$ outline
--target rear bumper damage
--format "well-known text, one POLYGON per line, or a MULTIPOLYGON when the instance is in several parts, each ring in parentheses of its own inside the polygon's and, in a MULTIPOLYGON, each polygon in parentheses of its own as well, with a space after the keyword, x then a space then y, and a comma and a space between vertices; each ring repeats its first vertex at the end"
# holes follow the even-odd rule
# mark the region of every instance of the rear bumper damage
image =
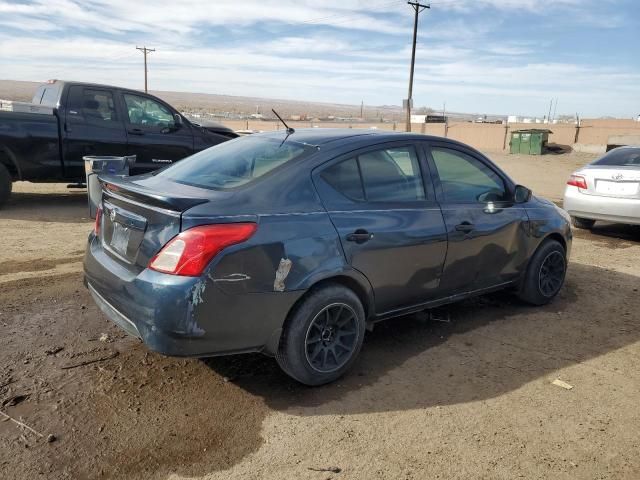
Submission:
POLYGON ((206 274, 202 277, 184 277, 165 274, 146 269, 135 275, 129 271, 105 252, 97 239, 91 236, 84 261, 85 281, 92 296, 103 313, 113 322, 128 333, 141 339, 150 349, 162 354, 173 356, 203 357, 235 353, 258 351, 269 354, 275 353, 282 326, 290 308, 303 292, 279 292, 230 294, 220 289, 212 279, 212 275, 206 274))

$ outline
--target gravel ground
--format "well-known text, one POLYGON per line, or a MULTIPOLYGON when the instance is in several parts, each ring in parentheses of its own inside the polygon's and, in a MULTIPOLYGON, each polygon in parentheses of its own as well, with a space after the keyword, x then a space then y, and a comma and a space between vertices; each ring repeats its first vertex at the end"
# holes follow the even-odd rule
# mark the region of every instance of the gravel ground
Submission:
MULTIPOLYGON (((487 296, 443 309, 438 314, 451 322, 431 322, 418 315, 386 322, 367 335, 362 355, 351 374, 335 384, 315 389, 304 388, 283 375, 272 360, 255 354, 202 361, 168 358, 148 352, 137 340, 125 336, 99 313, 82 284, 81 259, 91 223, 86 217, 86 198, 81 191, 69 193, 63 185, 16 184, 16 194, 0 215, 0 411, 32 427, 38 435, 0 417, 0 479, 170 478, 245 479, 278 478, 341 479, 505 478, 640 479, 640 367, 640 229, 611 225, 597 225, 592 232, 577 231, 566 286, 553 304, 542 308, 526 307, 505 294, 487 296), (558 378, 574 387, 570 391, 552 384, 558 378)), ((559 203, 568 174, 593 157, 574 154, 537 157, 489 155, 516 180, 559 203)))

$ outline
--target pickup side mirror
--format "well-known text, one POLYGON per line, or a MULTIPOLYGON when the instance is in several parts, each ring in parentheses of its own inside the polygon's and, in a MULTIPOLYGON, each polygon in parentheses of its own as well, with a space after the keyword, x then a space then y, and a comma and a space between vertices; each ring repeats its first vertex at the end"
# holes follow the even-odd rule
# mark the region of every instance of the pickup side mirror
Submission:
POLYGON ((515 203, 525 203, 530 200, 532 195, 532 191, 526 187, 520 185, 516 185, 514 192, 514 199, 515 203))
POLYGON ((161 129, 161 133, 166 134, 174 132, 182 128, 183 124, 183 121, 181 116, 177 113, 173 115, 174 123, 161 129))

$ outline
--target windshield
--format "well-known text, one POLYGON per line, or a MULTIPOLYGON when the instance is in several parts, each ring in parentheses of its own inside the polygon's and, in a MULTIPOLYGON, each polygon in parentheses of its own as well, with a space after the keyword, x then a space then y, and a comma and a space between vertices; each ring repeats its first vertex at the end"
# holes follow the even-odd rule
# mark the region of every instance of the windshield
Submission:
POLYGON ((640 148, 618 148, 611 151, 601 158, 595 161, 592 165, 607 166, 636 166, 640 167, 640 148))
POLYGON ((314 147, 288 140, 284 142, 279 139, 260 137, 242 137, 215 146, 191 156, 170 167, 159 172, 158 175, 174 181, 198 187, 214 189, 229 189, 244 185, 264 175, 278 167, 288 162, 301 157, 314 147))

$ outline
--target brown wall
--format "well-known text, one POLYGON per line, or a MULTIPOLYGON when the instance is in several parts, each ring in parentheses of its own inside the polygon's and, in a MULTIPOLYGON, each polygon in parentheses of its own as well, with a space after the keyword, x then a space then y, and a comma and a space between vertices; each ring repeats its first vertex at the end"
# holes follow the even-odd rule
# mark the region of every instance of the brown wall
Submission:
MULTIPOLYGON (((545 125, 541 124, 511 124, 505 125, 462 122, 450 122, 447 127, 443 124, 412 124, 412 131, 426 134, 451 138, 470 145, 480 150, 500 152, 509 149, 510 132, 521 129, 538 128, 548 128, 553 132, 548 139, 550 143, 567 146, 578 148, 589 148, 599 151, 605 151, 609 137, 617 135, 640 135, 640 123, 630 120, 582 120, 578 135, 578 142, 575 141, 577 129, 576 125, 566 124, 545 125)), ((388 130, 405 131, 404 123, 366 123, 293 121, 288 123, 294 128, 343 128, 388 130)), ((252 130, 269 131, 283 128, 279 122, 255 120, 231 120, 221 122, 236 130, 248 129, 252 130)))
POLYGON ((640 134, 640 122, 617 120, 586 120, 581 123, 579 135, 578 143, 585 144, 595 144, 599 145, 606 144, 610 136, 621 135, 636 135, 640 134))

